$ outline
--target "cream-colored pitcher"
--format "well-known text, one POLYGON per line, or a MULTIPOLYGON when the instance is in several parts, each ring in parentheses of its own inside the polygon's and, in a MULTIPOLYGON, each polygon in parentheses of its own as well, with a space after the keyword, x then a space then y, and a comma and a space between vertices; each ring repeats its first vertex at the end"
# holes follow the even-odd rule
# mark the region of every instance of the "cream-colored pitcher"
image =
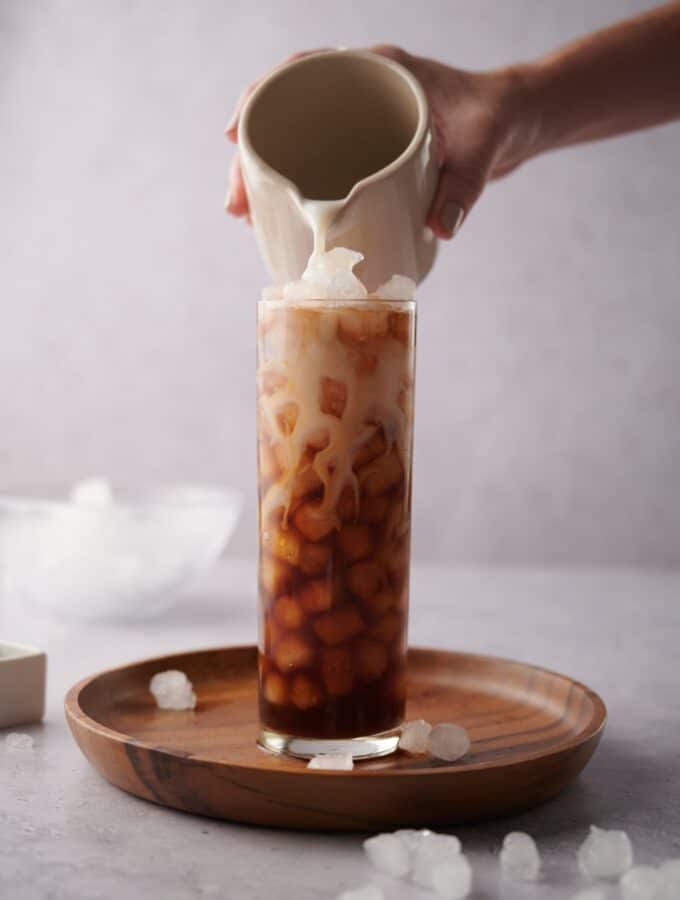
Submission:
POLYGON ((427 102, 419 82, 401 65, 371 52, 338 50, 312 54, 273 71, 256 89, 246 103, 240 119, 239 138, 242 166, 252 219, 261 253, 276 284, 299 278, 313 249, 327 250, 339 245, 360 251, 365 258, 356 271, 370 291, 397 273, 419 281, 428 273, 436 254, 436 241, 424 224, 436 188, 437 166, 427 102))

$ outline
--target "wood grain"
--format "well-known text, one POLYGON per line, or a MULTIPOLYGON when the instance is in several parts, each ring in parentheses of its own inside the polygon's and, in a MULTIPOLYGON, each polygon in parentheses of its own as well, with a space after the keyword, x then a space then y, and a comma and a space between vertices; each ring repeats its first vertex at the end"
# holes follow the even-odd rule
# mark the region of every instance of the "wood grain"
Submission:
POLYGON ((458 722, 468 729, 473 743, 469 755, 455 765, 400 753, 357 765, 352 773, 307 770, 303 761, 270 755, 257 748, 256 649, 250 646, 192 652, 149 660, 108 671, 84 680, 71 689, 65 700, 66 719, 79 746, 94 767, 114 785, 147 800, 189 812, 236 821, 292 828, 371 831, 402 826, 436 826, 478 820, 521 811, 555 796, 581 772, 596 748, 607 720, 605 705, 596 693, 565 676, 510 660, 437 650, 412 649, 409 654, 408 718, 458 722), (182 669, 192 680, 199 700, 195 711, 159 711, 147 686, 153 673, 171 668, 182 669))

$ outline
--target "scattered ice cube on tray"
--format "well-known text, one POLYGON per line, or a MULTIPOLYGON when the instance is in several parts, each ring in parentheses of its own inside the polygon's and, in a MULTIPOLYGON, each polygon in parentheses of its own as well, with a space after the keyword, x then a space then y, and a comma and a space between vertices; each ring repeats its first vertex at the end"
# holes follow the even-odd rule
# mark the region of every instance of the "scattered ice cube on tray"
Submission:
POLYGON ((312 769, 339 770, 352 770, 354 766, 352 755, 349 753, 329 753, 315 756, 308 761, 307 768, 312 769))
POLYGON ((399 748, 411 754, 427 754, 429 749, 429 737, 433 727, 423 719, 419 719, 404 723, 401 727, 401 733, 399 741, 399 748))
POLYGON ((618 878, 632 866, 633 860, 633 850, 630 840, 625 832, 618 830, 605 830, 592 825, 590 833, 578 850, 578 865, 581 872, 585 875, 592 878, 618 878))
POLYGON ((469 862, 462 852, 452 858, 434 865, 430 879, 431 888, 437 896, 450 900, 462 900, 469 895, 472 879, 472 872, 469 862))
POLYGON ((572 900, 607 900, 607 895, 605 889, 598 887, 590 887, 578 892, 569 899, 572 900))
POLYGON ((150 679, 149 690, 154 696, 159 709, 172 710, 183 710, 194 709, 196 704, 196 696, 191 682, 184 672, 177 670, 169 670, 157 673, 150 679))
POLYGON ((457 837, 443 834, 431 833, 422 837, 412 856, 412 869, 411 878, 415 883, 428 888, 432 888, 432 874, 436 865, 450 861, 461 853, 461 844, 457 837))
POLYGON ((534 839, 530 835, 520 832, 512 832, 505 837, 500 855, 500 863, 503 873, 512 880, 521 881, 534 881, 538 879, 541 865, 540 855, 534 839))
POLYGON ((470 750, 470 740, 467 730, 461 726, 449 723, 444 723, 433 726, 429 738, 429 749, 432 755, 439 759, 453 762, 464 756, 470 750))
POLYGON ((382 833, 363 841, 363 847, 370 861, 375 868, 395 878, 399 878, 407 875, 411 868, 411 856, 408 844, 402 837, 395 833, 382 833))
POLYGON ((661 874, 654 866, 640 865, 629 869, 622 877, 620 881, 621 897, 625 900, 655 900, 657 891, 661 884, 661 874))
POLYGON ((379 886, 372 884, 365 884, 358 887, 347 890, 338 895, 337 900, 384 900, 385 894, 379 886))
POLYGON ((4 743, 6 749, 11 750, 24 751, 32 749, 34 746, 34 738, 29 734, 17 732, 11 732, 6 735, 4 743))

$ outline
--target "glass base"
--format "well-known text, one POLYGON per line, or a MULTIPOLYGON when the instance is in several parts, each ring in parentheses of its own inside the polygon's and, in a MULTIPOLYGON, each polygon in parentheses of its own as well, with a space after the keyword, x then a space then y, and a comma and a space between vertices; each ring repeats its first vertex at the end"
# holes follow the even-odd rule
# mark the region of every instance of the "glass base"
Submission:
POLYGON ((267 751, 277 754, 283 754, 302 759, 310 759, 317 755, 333 753, 348 753, 356 760, 364 760, 388 755, 396 751, 400 734, 396 731, 385 732, 375 735, 350 738, 325 739, 309 737, 296 737, 280 733, 266 728, 261 728, 258 739, 258 745, 267 751))

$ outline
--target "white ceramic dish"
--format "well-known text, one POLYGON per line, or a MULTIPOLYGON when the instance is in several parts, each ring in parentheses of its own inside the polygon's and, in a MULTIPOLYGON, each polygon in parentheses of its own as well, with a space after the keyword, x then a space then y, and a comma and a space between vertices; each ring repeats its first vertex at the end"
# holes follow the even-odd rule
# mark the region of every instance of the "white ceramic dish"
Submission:
POLYGON ((30 646, 5 642, 0 642, 0 729, 40 721, 44 715, 45 699, 46 667, 47 662, 45 653, 30 646))

